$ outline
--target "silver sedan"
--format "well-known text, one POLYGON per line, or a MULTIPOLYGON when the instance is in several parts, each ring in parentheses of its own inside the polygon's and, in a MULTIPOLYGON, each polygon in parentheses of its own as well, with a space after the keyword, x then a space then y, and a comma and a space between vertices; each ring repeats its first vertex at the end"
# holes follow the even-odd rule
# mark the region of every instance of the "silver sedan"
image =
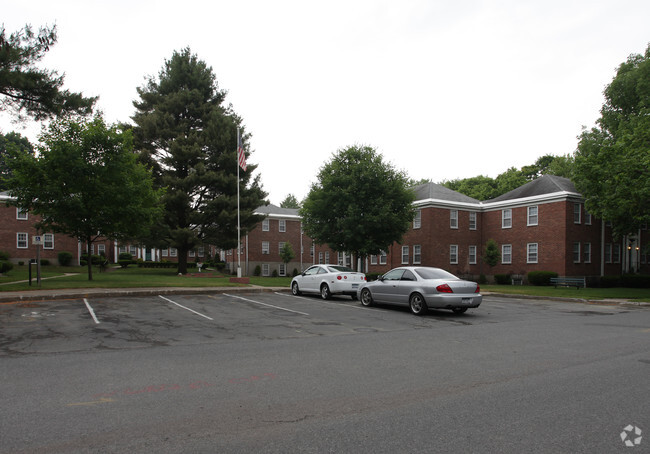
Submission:
POLYGON ((408 305, 413 314, 420 315, 426 313, 427 309, 450 309, 455 313, 464 313, 469 308, 476 308, 481 304, 482 298, 479 285, 475 282, 463 280, 448 272, 438 268, 413 266, 396 268, 388 272, 375 281, 367 282, 358 289, 358 296, 364 306, 382 303, 402 305, 408 305))

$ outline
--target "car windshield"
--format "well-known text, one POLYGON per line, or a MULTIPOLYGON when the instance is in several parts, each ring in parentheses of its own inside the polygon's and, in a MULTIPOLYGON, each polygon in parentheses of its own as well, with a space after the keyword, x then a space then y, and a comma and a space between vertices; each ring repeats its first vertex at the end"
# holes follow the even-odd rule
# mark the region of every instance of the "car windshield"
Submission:
POLYGON ((424 279, 449 279, 454 280, 458 279, 456 276, 444 270, 435 268, 416 268, 415 272, 424 279))
POLYGON ((344 266, 337 265, 335 266, 329 266, 328 269, 329 271, 334 273, 339 272, 354 272, 354 270, 348 267, 344 266))

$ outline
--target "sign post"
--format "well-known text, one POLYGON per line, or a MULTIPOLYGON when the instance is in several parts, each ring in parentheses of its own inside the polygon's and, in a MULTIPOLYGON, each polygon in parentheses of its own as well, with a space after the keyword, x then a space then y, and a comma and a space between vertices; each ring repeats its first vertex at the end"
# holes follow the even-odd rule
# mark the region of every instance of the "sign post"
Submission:
POLYGON ((41 245, 43 245, 44 244, 43 237, 39 235, 35 235, 33 236, 32 237, 32 244, 37 246, 36 247, 37 256, 36 260, 37 266, 37 285, 40 286, 41 284, 41 274, 40 253, 41 245))

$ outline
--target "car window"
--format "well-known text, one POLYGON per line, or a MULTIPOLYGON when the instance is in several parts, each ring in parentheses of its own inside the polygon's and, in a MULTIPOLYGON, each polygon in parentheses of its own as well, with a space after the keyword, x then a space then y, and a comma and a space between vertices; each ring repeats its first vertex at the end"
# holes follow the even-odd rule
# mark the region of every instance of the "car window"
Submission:
POLYGON ((392 281, 396 281, 400 280, 405 270, 401 269, 396 269, 388 272, 383 276, 383 279, 386 280, 392 281))
POLYGON ((316 266, 314 266, 309 268, 305 271, 305 275, 312 275, 317 274, 320 267, 316 266))
POLYGON ((409 270, 405 270, 404 273, 401 278, 402 281, 415 281, 417 280, 415 274, 413 273, 409 270))
POLYGON ((330 272, 334 273, 339 272, 354 272, 354 270, 348 267, 344 266, 336 265, 337 266, 332 266, 328 267, 330 272))
POLYGON ((450 279, 454 280, 458 279, 456 276, 444 270, 436 268, 417 268, 415 270, 418 275, 424 279, 450 279))
POLYGON ((328 270, 326 268, 322 267, 318 267, 318 274, 323 274, 328 273, 328 270))

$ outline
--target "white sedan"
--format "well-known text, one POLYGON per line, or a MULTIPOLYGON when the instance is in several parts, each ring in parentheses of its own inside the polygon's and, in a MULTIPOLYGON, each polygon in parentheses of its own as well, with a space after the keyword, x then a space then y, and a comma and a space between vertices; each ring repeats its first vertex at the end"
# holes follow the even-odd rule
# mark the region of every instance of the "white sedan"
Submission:
POLYGON ((341 294, 349 295, 353 299, 357 299, 357 290, 361 285, 367 281, 364 273, 356 272, 350 268, 344 266, 328 264, 318 264, 310 267, 302 273, 293 278, 291 282, 292 295, 299 295, 302 293, 313 293, 320 294, 323 299, 329 299, 332 295, 341 294))

